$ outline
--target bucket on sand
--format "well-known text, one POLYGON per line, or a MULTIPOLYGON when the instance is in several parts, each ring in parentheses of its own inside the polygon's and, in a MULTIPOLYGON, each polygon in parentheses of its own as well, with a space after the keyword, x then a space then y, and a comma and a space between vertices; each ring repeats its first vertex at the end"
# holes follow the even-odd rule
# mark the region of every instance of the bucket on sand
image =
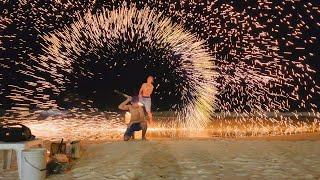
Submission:
POLYGON ((46 175, 46 161, 45 157, 46 153, 46 149, 44 148, 34 148, 30 149, 24 150, 22 152, 22 163, 23 161, 22 168, 22 176, 21 174, 22 180, 41 180, 45 179, 46 175))

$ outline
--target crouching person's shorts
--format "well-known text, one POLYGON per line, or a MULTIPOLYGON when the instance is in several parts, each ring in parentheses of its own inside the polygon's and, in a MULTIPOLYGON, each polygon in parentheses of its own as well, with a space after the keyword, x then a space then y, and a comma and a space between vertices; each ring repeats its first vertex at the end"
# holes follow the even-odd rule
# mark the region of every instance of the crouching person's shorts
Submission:
POLYGON ((134 123, 129 127, 127 128, 125 133, 124 136, 127 137, 125 136, 130 137, 134 134, 134 131, 138 131, 142 130, 141 123, 134 123))

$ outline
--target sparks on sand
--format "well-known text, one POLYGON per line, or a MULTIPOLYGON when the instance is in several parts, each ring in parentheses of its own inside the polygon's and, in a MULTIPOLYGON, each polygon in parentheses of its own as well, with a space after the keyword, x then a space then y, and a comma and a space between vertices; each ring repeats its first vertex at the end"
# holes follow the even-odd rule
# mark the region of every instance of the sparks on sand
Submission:
MULTIPOLYGON (((195 128, 174 127, 171 123, 176 121, 175 117, 155 117, 155 119, 158 123, 154 127, 148 128, 147 137, 153 138, 201 138, 224 137, 237 137, 260 136, 267 136, 288 135, 306 133, 315 133, 320 131, 320 113, 315 117, 310 116, 302 122, 297 121, 294 117, 283 117, 282 121, 271 121, 272 118, 262 119, 258 119, 254 117, 240 118, 242 119, 231 118, 217 119, 211 123, 205 128, 200 130, 195 128)), ((108 119, 94 119, 94 117, 88 117, 83 119, 79 118, 71 118, 55 117, 40 121, 36 120, 30 120, 23 122, 29 127, 30 127, 33 133, 42 138, 48 140, 58 140, 62 138, 69 141, 76 140, 99 141, 119 140, 123 138, 123 134, 126 129, 126 126, 122 117, 118 117, 115 112, 114 113, 109 113, 114 115, 108 119)))

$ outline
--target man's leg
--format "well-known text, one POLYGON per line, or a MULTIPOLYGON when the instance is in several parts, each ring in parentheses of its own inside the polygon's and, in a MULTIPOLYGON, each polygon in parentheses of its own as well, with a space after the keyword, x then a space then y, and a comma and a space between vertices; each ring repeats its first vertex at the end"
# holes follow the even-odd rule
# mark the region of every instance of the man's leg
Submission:
POLYGON ((153 124, 153 119, 151 111, 149 112, 147 112, 148 117, 150 125, 151 124, 153 124))
POLYGON ((130 138, 131 137, 125 134, 124 137, 124 141, 128 141, 130 138))
POLYGON ((148 118, 150 125, 153 125, 153 119, 151 111, 151 98, 147 98, 145 101, 145 107, 148 117, 148 118))
POLYGON ((146 137, 145 137, 147 130, 147 124, 144 120, 144 122, 141 122, 140 125, 142 132, 142 140, 146 140, 146 137))
POLYGON ((133 133, 132 126, 131 128, 132 124, 130 127, 128 127, 124 135, 124 141, 128 141, 131 137, 133 133))

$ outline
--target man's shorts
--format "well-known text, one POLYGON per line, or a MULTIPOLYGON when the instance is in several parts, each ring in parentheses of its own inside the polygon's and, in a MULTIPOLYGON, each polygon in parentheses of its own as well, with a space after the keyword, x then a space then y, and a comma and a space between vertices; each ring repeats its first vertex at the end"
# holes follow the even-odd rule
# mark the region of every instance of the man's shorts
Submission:
POLYGON ((151 98, 149 97, 141 97, 139 98, 140 104, 141 102, 144 106, 147 112, 151 112, 151 98))
POLYGON ((134 134, 134 131, 138 131, 142 130, 142 128, 140 124, 141 123, 134 123, 129 127, 128 127, 124 135, 130 137, 134 134))

